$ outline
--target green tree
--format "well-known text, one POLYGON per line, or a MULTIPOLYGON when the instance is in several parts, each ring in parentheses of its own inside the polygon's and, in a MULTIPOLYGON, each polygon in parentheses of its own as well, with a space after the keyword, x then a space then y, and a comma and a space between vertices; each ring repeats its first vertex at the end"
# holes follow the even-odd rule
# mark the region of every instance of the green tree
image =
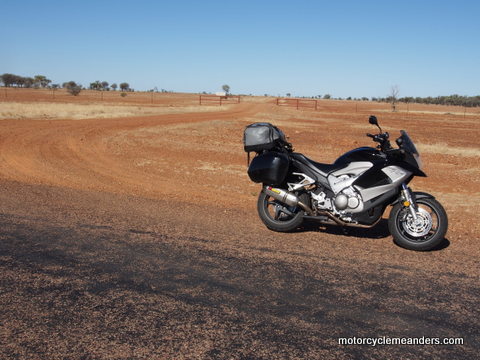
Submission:
POLYGON ((222 86, 222 88, 228 96, 229 93, 230 91, 230 86, 225 84, 225 85, 222 86))
POLYGON ((34 78, 34 84, 35 86, 44 88, 48 86, 52 81, 51 80, 46 78, 46 76, 40 75, 36 75, 34 78))
POLYGON ((112 90, 116 91, 116 90, 118 87, 119 86, 115 83, 114 83, 110 86, 112 89, 112 90))
POLYGON ((35 82, 33 78, 29 77, 25 77, 24 80, 24 87, 29 88, 31 88, 33 86, 34 82, 35 82))
POLYGON ((17 76, 13 74, 8 73, 4 73, 1 77, 2 81, 6 87, 9 87, 15 84, 17 76))
POLYGON ((77 83, 74 81, 70 81, 63 84, 65 89, 66 88, 69 93, 75 96, 76 96, 81 92, 82 88, 83 87, 79 84, 75 84, 77 83))
POLYGON ((331 99, 331 95, 329 94, 325 94, 323 97, 323 99, 331 99))
POLYGON ((97 81, 90 83, 89 88, 92 90, 101 90, 102 86, 100 81, 98 79, 97 81))
POLYGON ((123 91, 127 91, 129 88, 129 84, 125 82, 121 83, 120 82, 120 86, 119 84, 121 90, 123 91))

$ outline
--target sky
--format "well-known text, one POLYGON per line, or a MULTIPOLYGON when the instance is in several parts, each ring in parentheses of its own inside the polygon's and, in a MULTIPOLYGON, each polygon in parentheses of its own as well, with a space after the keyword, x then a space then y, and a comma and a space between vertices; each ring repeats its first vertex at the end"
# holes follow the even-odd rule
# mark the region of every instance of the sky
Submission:
POLYGON ((115 83, 128 82, 135 90, 164 89, 179 92, 220 92, 223 84, 228 84, 233 94, 312 96, 330 94, 334 97, 387 97, 394 85, 398 86, 399 96, 480 95, 480 2, 475 0, 359 1, 292 1, 276 0, 208 1, 178 0, 174 1, 118 0, 75 1, 69 0, 0 0, 0 74, 11 73, 24 76, 45 75, 55 83, 73 80, 87 86, 97 80, 115 83))

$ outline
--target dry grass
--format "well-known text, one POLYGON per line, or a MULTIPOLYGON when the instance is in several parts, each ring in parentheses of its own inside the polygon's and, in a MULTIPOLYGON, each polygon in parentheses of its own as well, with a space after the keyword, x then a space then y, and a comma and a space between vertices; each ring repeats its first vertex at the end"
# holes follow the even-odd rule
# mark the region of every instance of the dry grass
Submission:
POLYGON ((161 114, 215 111, 226 110, 228 106, 198 106, 193 105, 183 106, 164 106, 132 105, 115 105, 93 104, 52 103, 42 102, 23 103, 18 102, 0 102, 0 119, 37 119, 41 120, 58 119, 77 119, 100 118, 110 118, 161 114))
POLYGON ((451 155, 463 157, 480 157, 480 148, 475 148, 452 146, 443 143, 431 144, 426 144, 418 143, 418 148, 420 153, 426 152, 424 153, 451 155))

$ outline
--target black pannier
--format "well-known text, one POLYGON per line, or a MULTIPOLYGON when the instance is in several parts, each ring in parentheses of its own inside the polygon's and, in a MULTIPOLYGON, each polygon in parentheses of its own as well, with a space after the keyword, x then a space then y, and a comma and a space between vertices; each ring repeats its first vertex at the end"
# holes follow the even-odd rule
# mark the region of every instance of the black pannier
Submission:
POLYGON ((281 130, 269 123, 254 123, 245 127, 243 142, 244 140, 244 150, 247 152, 255 151, 253 152, 260 152, 264 150, 269 150, 273 148, 276 144, 282 142, 287 142, 284 134, 281 130))
POLYGON ((275 152, 269 152, 255 156, 248 169, 248 175, 253 182, 260 183, 264 183, 268 185, 280 185, 285 181, 289 166, 289 159, 287 154, 275 152))

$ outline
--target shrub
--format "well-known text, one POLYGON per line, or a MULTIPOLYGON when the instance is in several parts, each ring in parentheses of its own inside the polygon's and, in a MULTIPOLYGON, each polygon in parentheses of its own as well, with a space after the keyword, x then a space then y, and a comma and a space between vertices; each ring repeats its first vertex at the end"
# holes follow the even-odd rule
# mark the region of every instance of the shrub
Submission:
POLYGON ((66 88, 68 93, 73 94, 71 95, 76 96, 81 92, 82 88, 81 85, 77 84, 73 81, 68 81, 70 82, 64 83, 64 87, 66 88))

